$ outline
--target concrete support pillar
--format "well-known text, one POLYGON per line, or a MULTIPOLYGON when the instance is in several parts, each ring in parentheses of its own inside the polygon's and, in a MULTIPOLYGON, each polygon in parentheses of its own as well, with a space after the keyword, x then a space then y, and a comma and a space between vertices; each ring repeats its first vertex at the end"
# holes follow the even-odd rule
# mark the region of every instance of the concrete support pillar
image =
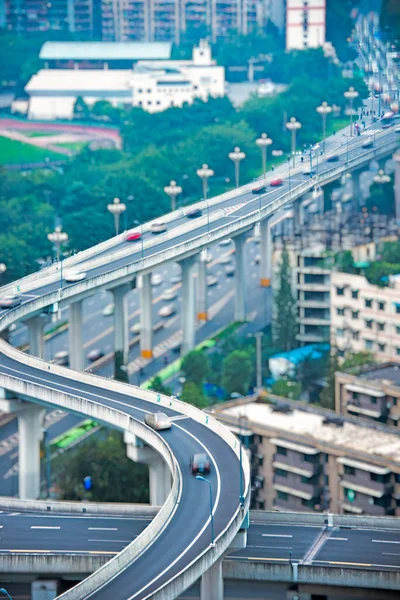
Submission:
POLYGON ((398 151, 393 155, 393 159, 395 163, 394 182, 394 186, 395 208, 395 216, 397 224, 400 225, 400 151, 398 151))
POLYGON ((236 253, 235 289, 235 321, 240 322, 244 322, 246 319, 246 238, 245 234, 240 234, 234 238, 236 253))
POLYGON ((40 445, 43 435, 43 422, 45 411, 42 407, 34 405, 27 404, 18 414, 19 450, 19 496, 23 499, 37 499, 40 495, 40 445))
POLYGON ((129 433, 125 433, 124 437, 126 444, 127 456, 135 462, 147 464, 149 468, 149 482, 150 504, 154 506, 161 506, 166 500, 171 489, 171 473, 167 465, 160 455, 152 448, 146 445, 138 438, 134 435, 129 433))
POLYGON ((46 323, 46 318, 42 316, 38 315, 27 320, 25 323, 27 325, 29 332, 29 352, 30 354, 39 358, 44 358, 44 341, 43 330, 46 323))
POLYGON ((128 340, 128 308, 126 295, 131 289, 129 285, 124 284, 109 290, 112 292, 114 301, 114 378, 121 381, 127 381, 127 374, 124 368, 127 364, 128 360, 129 347, 128 340))
POLYGON ((81 371, 84 367, 83 340, 82 307, 82 301, 77 301, 70 304, 69 309, 69 361, 71 369, 81 371))
POLYGON ((270 220, 266 219, 260 223, 260 261, 260 287, 270 287, 272 275, 272 230, 270 220))
POLYGON ((359 212, 362 204, 362 196, 360 183, 360 179, 361 171, 357 170, 351 172, 352 178, 352 208, 353 212, 359 212))
POLYGON ((183 356, 193 349, 195 344, 195 294, 193 274, 194 261, 194 257, 189 257, 181 261, 182 277, 182 297, 181 320, 181 324, 183 339, 181 349, 181 355, 183 356))
POLYGON ((207 312, 207 263, 204 257, 201 256, 198 265, 197 290, 197 319, 200 321, 207 321, 208 317, 207 312))
POLYGON ((201 600, 223 600, 224 595, 222 567, 222 556, 202 575, 201 582, 201 600))
POLYGON ((152 296, 151 273, 147 273, 142 276, 142 284, 140 300, 141 310, 140 344, 141 356, 146 359, 152 358, 152 334, 153 330, 152 319, 152 296))

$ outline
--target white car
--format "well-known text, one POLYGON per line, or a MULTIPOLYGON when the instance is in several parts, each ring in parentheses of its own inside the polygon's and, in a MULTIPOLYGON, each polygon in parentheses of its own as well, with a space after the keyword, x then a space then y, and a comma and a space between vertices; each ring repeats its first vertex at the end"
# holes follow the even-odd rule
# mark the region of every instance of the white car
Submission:
POLYGON ((168 289, 164 291, 162 295, 162 300, 165 301, 171 301, 176 299, 177 295, 177 290, 173 289, 168 289))
POLYGON ((109 303, 103 310, 103 316, 110 316, 114 314, 114 303, 109 303))
POLYGON ((219 263, 225 265, 231 263, 232 259, 232 256, 229 254, 225 254, 227 255, 222 255, 219 259, 219 263))
POLYGON ((163 233, 167 231, 167 226, 165 222, 163 221, 156 221, 151 224, 150 229, 153 234, 158 234, 163 233))
POLYGON ((84 272, 67 271, 64 275, 64 279, 66 282, 73 283, 78 282, 84 280, 87 276, 88 275, 84 272))
POLYGON ((161 412, 151 413, 146 414, 144 419, 146 424, 150 427, 156 430, 163 430, 171 428, 171 420, 166 414, 161 412))
POLYGON ((227 239, 222 240, 219 242, 219 246, 223 247, 228 246, 232 243, 232 239, 231 238, 227 238, 227 239))
POLYGON ((132 334, 136 335, 140 334, 141 329, 141 325, 139 320, 138 322, 137 322, 131 326, 130 330, 132 334))
POLYGON ((210 287, 214 286, 218 284, 218 278, 214 276, 211 275, 207 277, 207 286, 210 287))
POLYGON ((160 285, 162 284, 164 280, 162 275, 158 273, 154 273, 151 277, 151 285, 156 286, 160 285))
POLYGON ((256 255, 254 260, 255 264, 259 264, 261 259, 261 258, 260 254, 258 254, 256 255))
POLYGON ((176 304, 172 303, 165 306, 159 310, 158 315, 163 318, 167 318, 175 314, 177 309, 176 308, 176 304))
POLYGON ((225 268, 225 272, 226 276, 233 276, 235 273, 235 267, 232 265, 227 265, 225 268))
POLYGON ((182 277, 180 273, 179 275, 174 275, 176 276, 171 277, 171 283, 176 284, 181 282, 182 281, 182 277))
POLYGON ((55 353, 52 361, 54 364, 63 365, 68 365, 69 361, 69 355, 68 351, 64 350, 61 350, 55 353))

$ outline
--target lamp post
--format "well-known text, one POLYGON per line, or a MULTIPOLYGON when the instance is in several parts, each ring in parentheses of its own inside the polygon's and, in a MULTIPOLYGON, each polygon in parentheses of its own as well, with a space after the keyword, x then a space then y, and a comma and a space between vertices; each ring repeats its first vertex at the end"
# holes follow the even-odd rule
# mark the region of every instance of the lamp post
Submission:
POLYGON ((214 525, 213 514, 212 493, 212 487, 210 481, 204 477, 199 475, 196 475, 196 479, 200 481, 206 482, 209 486, 210 507, 210 511, 211 533, 211 546, 215 546, 214 537, 214 525))
POLYGON ((47 234, 48 240, 54 245, 56 249, 56 255, 58 263, 60 260, 61 248, 62 244, 66 243, 68 241, 68 237, 67 233, 63 232, 60 226, 56 226, 54 232, 47 234))
POLYGON ((378 175, 375 175, 373 179, 375 183, 380 184, 388 183, 391 181, 391 177, 385 173, 383 169, 380 169, 377 174, 378 175))
POLYGON ((0 263, 0 277, 7 269, 6 265, 4 263, 0 263))
POLYGON ((180 194, 182 193, 182 188, 173 180, 171 180, 169 185, 164 187, 164 192, 170 197, 171 203, 171 211, 175 211, 176 209, 176 197, 180 194))
POLYGON ((197 175, 201 178, 202 182, 203 195, 203 199, 206 200, 207 198, 208 183, 208 179, 214 175, 214 171, 210 168, 209 168, 207 164, 203 164, 201 168, 196 171, 197 175))
POLYGON ((349 102, 350 110, 349 108, 350 114, 350 137, 354 136, 353 135, 353 102, 359 95, 359 93, 351 86, 345 93, 344 91, 344 96, 349 102))
POLYGON ((322 119, 323 141, 323 151, 325 154, 325 148, 326 128, 326 123, 327 115, 331 113, 332 111, 332 107, 328 105, 328 104, 325 100, 321 105, 316 108, 316 111, 321 115, 322 119))
POLYGON ((260 139, 259 137, 256 141, 257 146, 261 149, 262 161, 262 168, 264 177, 265 177, 267 169, 267 152, 268 146, 272 144, 274 142, 273 141, 270 137, 269 139, 266 133, 262 133, 260 139))
POLYGON ((236 187, 239 187, 240 173, 240 162, 246 158, 246 154, 242 151, 241 151, 239 147, 235 147, 233 151, 228 154, 229 159, 234 163, 235 169, 235 179, 236 187))
POLYGON ((1 593, 5 595, 6 595, 9 600, 12 600, 12 598, 5 588, 0 588, 0 593, 1 593))
POLYGON ((291 133, 292 140, 291 145, 291 151, 293 159, 293 166, 295 166, 295 162, 296 142, 296 136, 297 130, 298 130, 302 127, 301 122, 297 121, 295 117, 291 117, 289 121, 286 123, 286 127, 291 133))
POLYGON ((126 210, 126 206, 125 204, 121 202, 119 198, 114 198, 112 203, 107 205, 107 208, 109 212, 113 215, 116 235, 120 234, 119 233, 119 229, 120 215, 126 210))

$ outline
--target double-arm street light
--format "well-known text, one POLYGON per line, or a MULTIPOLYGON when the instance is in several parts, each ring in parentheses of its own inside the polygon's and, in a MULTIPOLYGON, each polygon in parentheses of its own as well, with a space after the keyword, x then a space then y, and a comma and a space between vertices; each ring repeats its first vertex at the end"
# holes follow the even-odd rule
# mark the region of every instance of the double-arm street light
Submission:
POLYGON ((171 203, 171 211, 175 211, 176 209, 176 199, 178 195, 182 193, 182 187, 178 185, 177 185, 176 181, 172 180, 169 185, 164 187, 164 192, 170 197, 171 203))
POLYGON ((121 202, 119 198, 114 198, 112 203, 107 205, 107 208, 109 212, 113 215, 114 218, 115 232, 117 236, 119 233, 120 215, 126 210, 126 206, 125 204, 121 202))
POLYGON ((350 137, 354 136, 353 135, 353 103, 355 99, 359 96, 359 93, 351 86, 345 93, 344 91, 344 96, 349 102, 350 124, 350 137))
POLYGON ((60 260, 61 248, 62 244, 66 243, 68 240, 68 234, 62 231, 61 226, 56 226, 54 232, 47 234, 48 240, 55 246, 56 250, 57 261, 59 262, 60 260))
POLYGON ((325 154, 325 148, 326 128, 326 123, 327 115, 331 113, 332 111, 332 107, 328 105, 328 104, 325 100, 321 105, 316 108, 316 111, 321 115, 322 119, 323 141, 323 151, 325 154))
POLYGON ((296 142, 296 136, 297 130, 298 130, 302 127, 301 122, 297 121, 295 117, 291 117, 289 121, 286 123, 286 127, 291 133, 292 142, 291 143, 291 149, 293 164, 294 167, 295 165, 296 142))
POLYGON ((239 187, 240 175, 240 163, 246 158, 246 154, 242 151, 241 151, 239 147, 235 147, 233 151, 228 154, 229 159, 234 163, 235 169, 235 181, 236 187, 239 187))
POLYGON ((204 477, 200 475, 196 475, 196 479, 200 481, 206 482, 209 486, 210 509, 210 513, 211 533, 211 545, 215 547, 214 526, 213 513, 212 492, 212 487, 210 481, 204 477))
POLYGON ((272 139, 268 137, 266 133, 262 133, 260 137, 256 141, 257 146, 261 149, 262 161, 262 168, 264 177, 265 177, 267 169, 267 152, 268 146, 272 144, 273 140, 272 139))
POLYGON ((207 199, 208 183, 208 179, 214 175, 214 171, 210 168, 209 168, 207 164, 203 164, 201 168, 196 171, 197 175, 201 178, 202 182, 203 198, 205 200, 207 199))

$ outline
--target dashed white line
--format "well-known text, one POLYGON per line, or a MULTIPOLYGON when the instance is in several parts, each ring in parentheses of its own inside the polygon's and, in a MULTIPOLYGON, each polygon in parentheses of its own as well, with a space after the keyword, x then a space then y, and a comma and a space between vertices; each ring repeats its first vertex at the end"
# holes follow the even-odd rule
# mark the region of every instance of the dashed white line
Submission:
POLYGON ((400 541, 384 540, 374 540, 373 538, 372 542, 375 543, 395 544, 400 544, 400 541))
POLYGON ((326 541, 336 540, 337 541, 348 541, 348 538, 338 537, 330 537, 329 539, 328 537, 326 541))
POLYGON ((124 543, 128 544, 132 542, 135 537, 137 537, 138 536, 133 536, 132 539, 128 540, 123 540, 103 539, 88 539, 88 542, 95 542, 114 543, 124 543))
POLYGON ((62 528, 59 526, 31 526, 31 529, 44 530, 59 530, 62 528))
POLYGON ((88 527, 88 530, 97 531, 116 531, 119 529, 117 528, 111 528, 93 527, 88 527))
POLYGON ((283 538, 293 538, 293 535, 285 534, 262 534, 261 533, 262 537, 266 537, 283 538))

